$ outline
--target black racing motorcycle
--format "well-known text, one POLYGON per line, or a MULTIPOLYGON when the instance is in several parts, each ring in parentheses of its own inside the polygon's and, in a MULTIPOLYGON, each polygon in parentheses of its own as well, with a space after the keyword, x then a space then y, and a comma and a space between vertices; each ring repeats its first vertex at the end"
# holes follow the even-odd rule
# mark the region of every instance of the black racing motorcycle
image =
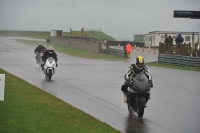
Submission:
POLYGON ((144 73, 143 73, 136 75, 133 79, 133 84, 129 87, 128 88, 128 94, 127 98, 128 110, 131 115, 133 113, 131 112, 136 112, 139 118, 142 118, 144 113, 144 109, 146 106, 147 101, 148 101, 150 96, 150 92, 151 88, 147 78, 144 73))
POLYGON ((40 53, 35 53, 37 54, 36 57, 37 62, 39 65, 40 67, 42 63, 43 65, 43 60, 42 59, 43 53, 42 52, 40 53))

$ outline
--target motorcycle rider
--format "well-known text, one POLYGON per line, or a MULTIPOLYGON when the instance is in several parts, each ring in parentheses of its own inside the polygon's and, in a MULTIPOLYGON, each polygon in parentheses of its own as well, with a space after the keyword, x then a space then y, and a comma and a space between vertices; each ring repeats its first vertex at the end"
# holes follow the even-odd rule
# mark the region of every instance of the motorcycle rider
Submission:
MULTIPOLYGON (((148 79, 148 81, 150 85, 150 87, 153 87, 152 78, 152 77, 149 72, 148 69, 144 63, 144 60, 142 56, 137 56, 135 60, 135 64, 131 64, 131 66, 130 66, 128 71, 127 72, 124 76, 125 81, 121 88, 121 90, 124 94, 124 102, 127 103, 127 101, 128 87, 132 86, 130 85, 133 84, 133 79, 137 74, 144 73, 148 79)), ((150 93, 149 96, 150 98, 150 93)))
POLYGON ((43 71, 44 69, 44 64, 46 63, 46 59, 49 57, 53 57, 56 63, 56 68, 58 66, 57 63, 58 60, 57 55, 54 50, 54 48, 50 46, 44 53, 42 57, 42 59, 44 62, 41 66, 43 71))
POLYGON ((35 57, 37 62, 36 63, 38 62, 38 59, 40 55, 40 53, 42 53, 47 50, 40 42, 39 45, 35 48, 34 53, 37 55, 35 57))

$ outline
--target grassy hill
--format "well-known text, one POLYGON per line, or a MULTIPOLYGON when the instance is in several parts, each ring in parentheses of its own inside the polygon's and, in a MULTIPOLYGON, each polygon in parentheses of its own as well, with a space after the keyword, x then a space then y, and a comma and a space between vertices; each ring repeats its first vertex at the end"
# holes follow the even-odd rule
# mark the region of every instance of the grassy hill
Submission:
POLYGON ((48 31, 12 31, 4 30, 0 30, 0 36, 5 36, 20 37, 29 37, 41 39, 48 39, 50 36, 50 32, 48 31))
MULTIPOLYGON (((99 40, 103 39, 101 40, 117 40, 115 39, 111 36, 104 33, 100 31, 84 31, 82 35, 81 36, 81 31, 72 31, 72 35, 75 37, 85 37, 94 38, 99 41, 99 40)), ((71 36, 70 32, 64 32, 64 36, 71 36)))
MULTIPOLYGON (((50 31, 12 31, 4 30, 0 30, 0 36, 4 36, 21 37, 29 37, 41 39, 46 39, 50 38, 50 31)), ((86 31, 82 34, 82 37, 84 37, 94 38, 98 41, 106 39, 107 40, 115 40, 114 38, 109 35, 107 35, 104 33, 100 31, 86 31)), ((81 37, 81 31, 74 31, 72 32, 73 36, 74 37, 81 37)), ((71 36, 70 32, 63 32, 64 36, 68 36, 71 37, 71 36)))

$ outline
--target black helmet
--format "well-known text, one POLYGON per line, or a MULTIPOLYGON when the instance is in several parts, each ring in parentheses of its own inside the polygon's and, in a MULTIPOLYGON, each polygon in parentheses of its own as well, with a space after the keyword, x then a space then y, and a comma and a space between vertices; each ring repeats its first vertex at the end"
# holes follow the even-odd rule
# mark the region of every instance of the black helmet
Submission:
POLYGON ((40 42, 38 46, 41 47, 42 47, 42 44, 40 42))
POLYGON ((135 60, 135 64, 136 68, 141 69, 143 69, 144 65, 144 60, 142 56, 137 56, 135 60))

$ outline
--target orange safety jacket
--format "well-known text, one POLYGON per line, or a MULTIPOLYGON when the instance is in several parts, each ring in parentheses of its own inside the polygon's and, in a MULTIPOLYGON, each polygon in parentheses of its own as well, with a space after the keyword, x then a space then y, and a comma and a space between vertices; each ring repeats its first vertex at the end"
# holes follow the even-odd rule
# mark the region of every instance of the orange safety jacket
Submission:
POLYGON ((130 44, 127 44, 126 48, 126 52, 129 53, 131 53, 132 48, 130 44))

